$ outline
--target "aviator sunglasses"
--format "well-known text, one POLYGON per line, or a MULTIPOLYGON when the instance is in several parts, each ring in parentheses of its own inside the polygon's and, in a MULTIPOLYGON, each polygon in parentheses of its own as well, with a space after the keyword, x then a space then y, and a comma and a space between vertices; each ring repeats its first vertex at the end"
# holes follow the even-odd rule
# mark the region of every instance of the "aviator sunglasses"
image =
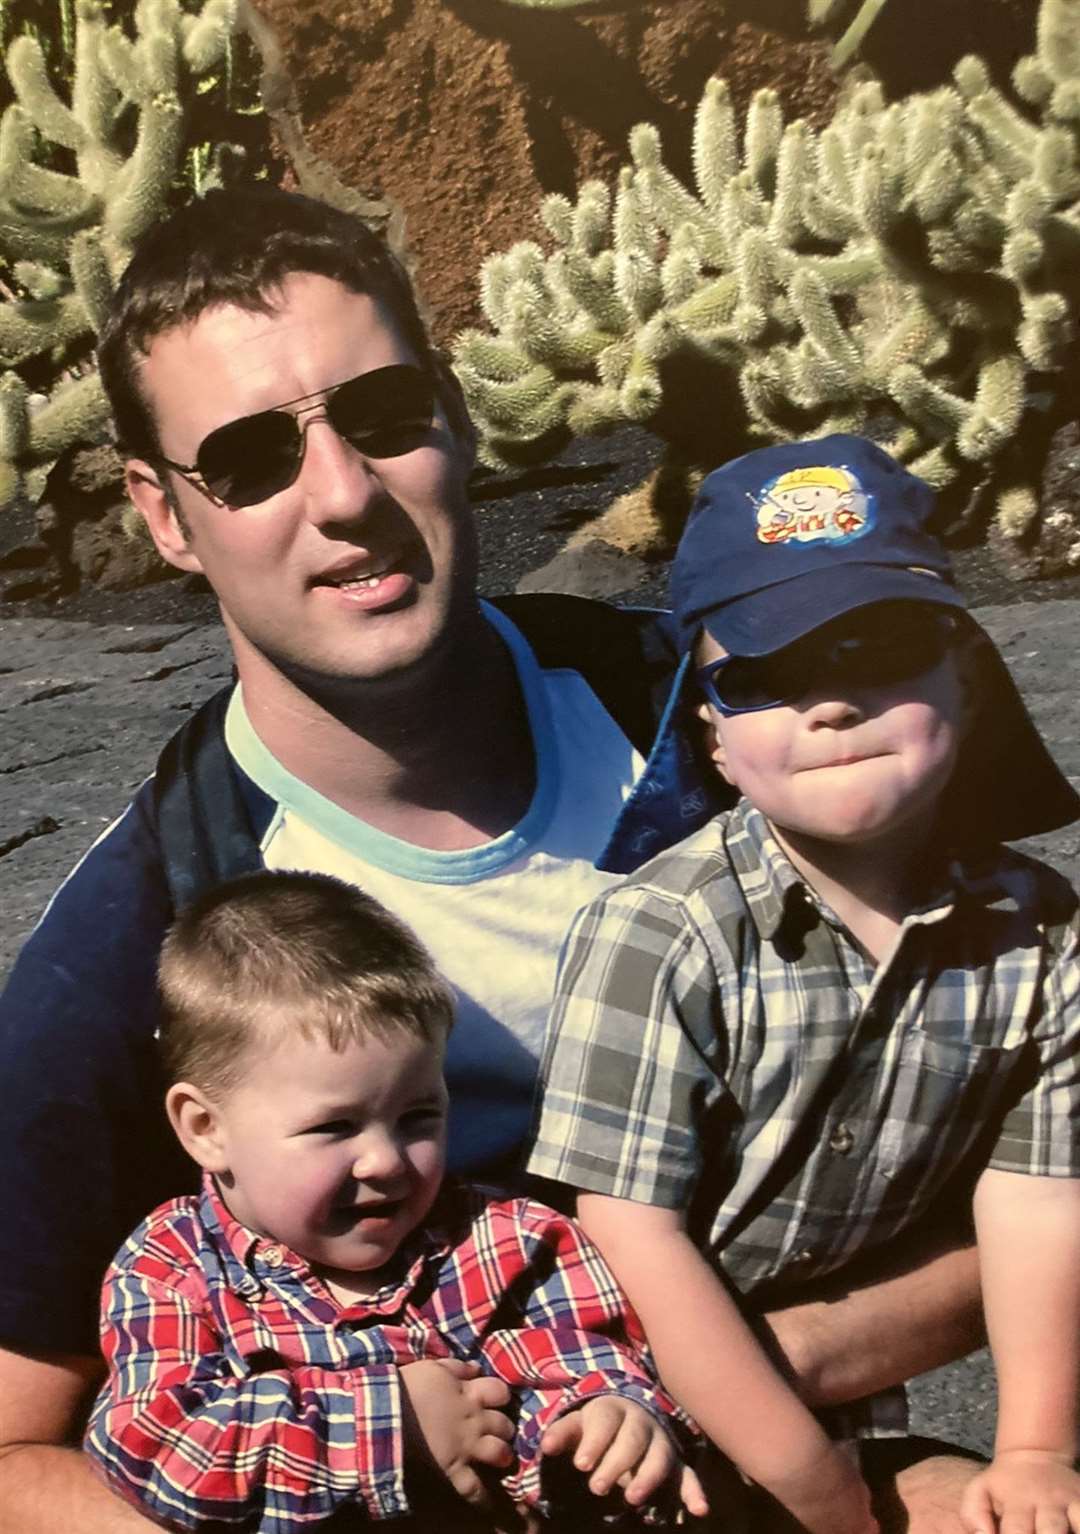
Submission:
POLYGON ((758 657, 725 656, 697 670, 696 679, 709 703, 724 717, 788 705, 828 685, 889 686, 929 673, 941 663, 959 629, 960 619, 955 613, 923 604, 883 604, 873 611, 851 615, 772 654, 758 657))
POLYGON ((183 465, 160 456, 157 461, 180 474, 211 499, 233 509, 254 505, 287 488, 298 477, 304 457, 307 429, 314 420, 327 420, 340 437, 369 458, 389 458, 403 455, 421 445, 433 422, 435 382, 429 373, 413 365, 397 364, 368 371, 341 383, 230 422, 210 432, 199 445, 194 464, 183 465))

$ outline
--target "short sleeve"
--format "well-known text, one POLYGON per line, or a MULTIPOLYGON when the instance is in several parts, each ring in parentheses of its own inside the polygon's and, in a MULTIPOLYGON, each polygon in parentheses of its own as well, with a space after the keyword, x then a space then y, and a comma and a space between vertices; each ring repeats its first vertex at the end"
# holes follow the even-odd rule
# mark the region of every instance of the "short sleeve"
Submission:
POLYGON ((1045 1176, 1080 1177, 1080 917, 1075 913, 1062 931, 1044 981, 1040 1017, 1033 1031, 1031 1080, 1024 1094, 1007 1115, 988 1163, 993 1169, 1045 1176))
POLYGON ((702 1157, 696 1125, 708 1102, 723 1087, 708 1059, 708 1039, 716 1037, 717 983, 708 951, 683 905, 646 889, 625 884, 606 894, 579 914, 568 933, 560 966, 540 1077, 537 1129, 529 1166, 531 1173, 591 1191, 672 1208, 684 1207, 700 1172, 702 1157))

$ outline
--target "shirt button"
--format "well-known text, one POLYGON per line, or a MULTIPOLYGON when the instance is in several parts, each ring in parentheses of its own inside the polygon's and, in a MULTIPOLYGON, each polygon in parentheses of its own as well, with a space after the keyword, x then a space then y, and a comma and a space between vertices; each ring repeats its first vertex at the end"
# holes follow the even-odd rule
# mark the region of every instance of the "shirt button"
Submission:
POLYGON ((835 1127, 830 1136, 828 1142, 830 1150, 840 1155, 848 1155, 854 1146, 855 1137, 846 1124, 840 1124, 835 1127))
POLYGON ((809 1249, 803 1249, 793 1255, 792 1262, 796 1264, 803 1265, 813 1261, 814 1253, 809 1249))
POLYGON ((281 1263, 283 1256, 283 1251, 280 1245, 272 1245, 265 1248, 263 1254, 264 1260, 270 1265, 275 1266, 281 1263))

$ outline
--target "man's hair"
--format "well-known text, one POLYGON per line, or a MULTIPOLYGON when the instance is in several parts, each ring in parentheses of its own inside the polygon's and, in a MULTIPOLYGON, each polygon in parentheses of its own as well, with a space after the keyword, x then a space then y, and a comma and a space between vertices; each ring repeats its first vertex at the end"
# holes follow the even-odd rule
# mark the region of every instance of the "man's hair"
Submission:
POLYGON ((278 1039, 289 1029, 308 1039, 324 1039, 334 1051, 373 1037, 385 1039, 400 1031, 438 1044, 443 1041, 453 1021, 453 994, 425 948, 407 926, 359 889, 327 875, 299 872, 262 872, 227 881, 197 899, 174 921, 163 942, 158 971, 161 1012, 160 1039, 169 1081, 187 1080, 210 1094, 225 1095, 243 1079, 247 1052, 253 1042, 278 1039))
POLYGON ((433 371, 454 429, 460 431, 465 418, 451 374, 433 351, 407 275, 383 241, 361 218, 306 196, 259 183, 244 187, 211 190, 152 228, 140 242, 114 293, 98 345, 99 374, 113 413, 119 447, 124 455, 153 459, 162 455, 157 428, 140 384, 140 365, 154 338, 178 326, 192 323, 209 308, 230 305, 250 312, 271 314, 283 281, 295 272, 327 276, 352 292, 368 295, 380 302, 419 362, 433 371))

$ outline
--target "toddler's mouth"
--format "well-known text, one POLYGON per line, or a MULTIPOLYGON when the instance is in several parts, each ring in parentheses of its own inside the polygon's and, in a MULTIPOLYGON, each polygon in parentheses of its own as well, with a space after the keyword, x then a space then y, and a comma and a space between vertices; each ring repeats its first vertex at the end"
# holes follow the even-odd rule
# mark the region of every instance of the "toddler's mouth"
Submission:
POLYGON ((358 1225, 370 1222, 389 1222, 399 1213, 404 1203, 403 1198, 376 1201, 370 1200, 360 1203, 354 1203, 340 1206, 333 1211, 331 1224, 344 1230, 355 1228, 358 1225))

